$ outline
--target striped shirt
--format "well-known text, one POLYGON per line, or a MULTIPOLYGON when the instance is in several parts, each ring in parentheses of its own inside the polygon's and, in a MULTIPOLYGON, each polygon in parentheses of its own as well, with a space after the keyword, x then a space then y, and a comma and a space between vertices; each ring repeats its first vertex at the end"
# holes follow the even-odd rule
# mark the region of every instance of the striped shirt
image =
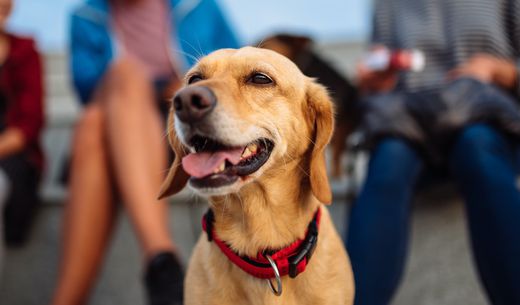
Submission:
POLYGON ((382 44, 392 49, 419 49, 425 54, 426 62, 424 70, 417 72, 403 72, 400 76, 398 87, 409 91, 436 89, 445 84, 447 72, 466 61, 477 53, 486 53, 501 58, 511 59, 518 63, 520 44, 520 0, 375 0, 375 8, 372 43, 377 44, 382 44))
POLYGON ((164 0, 146 0, 130 4, 115 2, 113 5, 113 19, 115 32, 122 51, 127 53, 137 59, 143 64, 151 79, 165 79, 170 77, 174 72, 171 58, 170 57, 171 35, 170 12, 169 4, 164 0))

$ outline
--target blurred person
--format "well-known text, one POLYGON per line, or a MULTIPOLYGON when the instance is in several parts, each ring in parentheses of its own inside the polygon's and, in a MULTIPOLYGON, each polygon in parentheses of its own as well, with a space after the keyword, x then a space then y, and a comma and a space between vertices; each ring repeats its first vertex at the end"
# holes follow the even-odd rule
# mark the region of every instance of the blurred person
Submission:
POLYGON ((237 47, 237 41, 215 0, 194 1, 190 0, 88 0, 73 13, 71 22, 71 66, 74 85, 85 108, 76 128, 73 140, 69 197, 66 207, 64 223, 64 239, 59 277, 53 300, 54 305, 68 305, 85 303, 99 268, 114 226, 117 199, 121 200, 128 214, 141 246, 145 264, 144 280, 150 305, 181 304, 183 275, 178 252, 169 235, 167 220, 166 202, 156 200, 167 165, 167 153, 161 111, 164 119, 169 107, 168 99, 179 84, 181 74, 201 55, 222 47, 237 47))
POLYGON ((366 180, 357 200, 352 207, 346 241, 355 276, 357 305, 389 304, 402 276, 407 250, 411 200, 418 180, 425 169, 446 170, 457 183, 465 202, 473 253, 482 283, 492 304, 520 304, 520 195, 516 184, 520 114, 517 103, 520 96, 519 76, 520 32, 520 0, 499 0, 491 2, 476 0, 376 0, 372 43, 374 49, 387 48, 391 53, 418 49, 424 56, 424 68, 411 71, 406 67, 390 64, 384 68, 371 69, 367 61, 358 65, 358 84, 365 93, 363 123, 371 153, 366 180))
POLYGON ((0 212, 0 269, 2 266, 4 237, 9 245, 21 245, 27 238, 34 214, 36 206, 39 202, 38 189, 43 163, 43 157, 39 140, 44 121, 43 108, 43 89, 41 60, 33 39, 16 36, 6 31, 6 22, 11 13, 13 5, 13 0, 0 0, 0 212))

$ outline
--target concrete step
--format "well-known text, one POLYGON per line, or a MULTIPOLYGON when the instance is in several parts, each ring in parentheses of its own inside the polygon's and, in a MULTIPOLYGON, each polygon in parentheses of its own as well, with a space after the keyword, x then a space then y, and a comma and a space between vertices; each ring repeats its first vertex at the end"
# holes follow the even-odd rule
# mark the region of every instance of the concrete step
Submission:
POLYGON ((72 82, 68 73, 63 72, 58 74, 52 74, 48 73, 45 77, 45 82, 46 94, 49 99, 51 99, 54 97, 68 97, 75 98, 75 94, 72 88, 72 82))
POLYGON ((81 107, 77 101, 69 96, 65 96, 61 97, 54 97, 46 99, 45 109, 46 119, 46 127, 51 129, 55 127, 67 127, 71 128, 74 124, 79 116, 81 112, 81 107))
POLYGON ((43 61, 46 74, 60 74, 64 72, 69 72, 69 67, 68 56, 65 52, 61 53, 54 52, 50 53, 43 54, 43 61))

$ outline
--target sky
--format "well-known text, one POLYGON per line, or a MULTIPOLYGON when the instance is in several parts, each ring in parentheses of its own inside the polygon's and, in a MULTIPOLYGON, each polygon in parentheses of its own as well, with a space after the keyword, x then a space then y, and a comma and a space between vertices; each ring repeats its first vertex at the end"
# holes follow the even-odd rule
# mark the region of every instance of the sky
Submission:
MULTIPOLYGON (((369 25, 371 0, 264 0, 260 1, 246 0, 218 0, 243 43, 252 43, 264 36, 275 31, 289 31, 301 34, 307 34, 319 41, 359 41, 366 38, 370 30, 369 25)), ((68 16, 70 12, 81 0, 15 0, 15 8, 9 22, 9 28, 15 32, 36 37, 39 47, 45 51, 64 51, 67 45, 68 16)))

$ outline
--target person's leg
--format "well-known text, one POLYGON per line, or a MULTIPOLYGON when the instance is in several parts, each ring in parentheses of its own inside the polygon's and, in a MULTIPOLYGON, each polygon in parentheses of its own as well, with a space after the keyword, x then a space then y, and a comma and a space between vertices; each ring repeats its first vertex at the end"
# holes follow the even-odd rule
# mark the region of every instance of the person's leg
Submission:
POLYGON ((41 203, 38 192, 40 179, 40 174, 36 167, 29 161, 25 153, 23 153, 7 156, 0 160, 0 166, 10 181, 10 190, 6 201, 4 210, 5 240, 8 246, 17 247, 23 246, 25 242, 29 239, 32 227, 41 203))
POLYGON ((4 262, 5 249, 4 242, 4 228, 3 215, 5 204, 7 200, 9 194, 10 188, 10 182, 4 170, 0 169, 0 277, 1 279, 1 274, 3 270, 4 262))
POLYGON ((114 174, 125 206, 144 251, 145 258, 149 258, 161 251, 172 251, 174 247, 169 234, 167 219, 167 206, 165 201, 160 201, 156 199, 167 168, 167 162, 165 130, 158 112, 152 85, 136 62, 124 58, 113 64, 105 79, 104 98, 104 107, 107 118, 107 136, 110 149, 110 158, 114 167, 114 174))
POLYGON ((113 227, 115 216, 115 206, 108 160, 106 142, 104 135, 104 116, 98 104, 92 103, 86 110, 76 128, 72 148, 72 155, 69 198, 65 206, 64 223, 63 227, 64 237, 61 256, 59 277, 52 304, 57 305, 84 304, 95 279, 103 258, 113 227))
POLYGON ((514 169, 515 145, 496 130, 485 124, 476 124, 468 127, 461 132, 454 145, 450 160, 450 167, 466 200, 466 207, 473 250, 477 266, 483 283, 493 304, 497 305, 508 304, 520 304, 520 195, 516 183, 516 173, 514 169))
POLYGON ((109 153, 114 169, 114 175, 126 210, 132 222, 143 250, 146 263, 146 271, 144 279, 150 305, 182 304, 183 294, 183 272, 168 230, 168 217, 166 201, 156 199, 167 169, 167 153, 165 130, 156 103, 152 85, 139 65, 130 59, 124 58, 113 64, 105 80, 105 87, 103 91, 105 112, 107 116, 107 127, 106 132, 110 149, 109 153))
POLYGON ((423 166, 423 162, 415 150, 404 141, 399 139, 388 138, 381 140, 372 153, 365 183, 357 200, 352 206, 347 234, 347 247, 353 268, 356 288, 355 305, 384 305, 389 303, 400 281, 405 262, 408 239, 410 204, 415 184, 423 166))

